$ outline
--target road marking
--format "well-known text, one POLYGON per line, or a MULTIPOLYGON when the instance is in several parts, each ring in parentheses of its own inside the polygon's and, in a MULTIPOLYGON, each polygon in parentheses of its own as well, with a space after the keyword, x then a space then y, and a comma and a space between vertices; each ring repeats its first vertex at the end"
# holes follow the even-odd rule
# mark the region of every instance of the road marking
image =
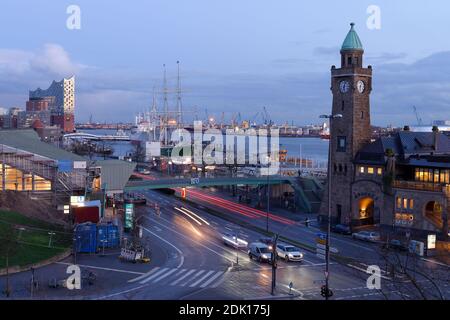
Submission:
POLYGON ((182 284, 180 285, 183 287, 192 280, 196 278, 205 272, 207 270, 201 270, 195 274, 192 279, 190 279, 182 284))
POLYGON ((141 281, 139 282, 142 284, 144 284, 148 282, 156 277, 161 274, 169 270, 169 268, 164 268, 162 269, 148 277, 141 281))
POLYGON ((440 265, 445 267, 449 267, 449 265, 435 261, 429 259, 423 258, 420 259, 434 264, 440 265))
MULTIPOLYGON (((356 266, 351 264, 348 264, 346 265, 354 269, 355 269, 364 273, 367 273, 367 270, 356 266)), ((391 278, 381 275, 379 276, 382 278, 388 280, 392 280, 391 278)))
MULTIPOLYGON (((159 236, 148 229, 144 227, 143 228, 144 230, 150 233, 162 241, 174 248, 180 255, 180 262, 176 268, 179 269, 184 263, 184 256, 181 250, 177 247, 175 245, 159 236)), ((149 219, 151 218, 146 217, 149 219)))
POLYGON ((213 273, 214 273, 214 271, 210 271, 205 275, 203 276, 198 280, 189 286, 189 287, 193 287, 197 286, 197 285, 208 277, 213 273))
POLYGON ((153 273, 157 271, 159 268, 160 267, 156 267, 154 268, 148 272, 143 274, 143 275, 140 276, 130 280, 127 282, 131 283, 141 280, 149 276, 153 273))
MULTIPOLYGON (((233 263, 235 262, 235 260, 228 257, 203 244, 198 241, 195 240, 191 237, 189 237, 177 231, 170 227, 164 225, 157 221, 145 216, 146 218, 155 223, 157 223, 161 226, 183 237, 184 238, 188 239, 193 242, 206 249, 216 254, 233 263)), ((225 248, 207 240, 204 240, 216 246, 229 253, 233 253, 225 248)), ((171 222, 163 218, 161 219, 163 220, 170 223, 171 222)))
POLYGON ((223 274, 225 273, 223 271, 219 271, 215 274, 209 279, 200 286, 201 288, 205 288, 206 287, 219 277, 223 274))
MULTIPOLYGON (((88 265, 77 265, 80 267, 93 269, 97 269, 101 270, 117 272, 133 274, 144 275, 144 273, 140 272, 131 271, 120 269, 107 268, 94 266, 88 265)), ((56 264, 67 265, 72 265, 72 263, 56 262, 56 264)))
POLYGON ((191 274, 197 270, 195 269, 193 269, 189 271, 180 278, 171 283, 170 285, 173 286, 175 285, 184 279, 191 274))
POLYGON ((173 269, 171 270, 159 277, 153 280, 152 283, 156 283, 163 279, 167 277, 178 270, 179 269, 173 269))

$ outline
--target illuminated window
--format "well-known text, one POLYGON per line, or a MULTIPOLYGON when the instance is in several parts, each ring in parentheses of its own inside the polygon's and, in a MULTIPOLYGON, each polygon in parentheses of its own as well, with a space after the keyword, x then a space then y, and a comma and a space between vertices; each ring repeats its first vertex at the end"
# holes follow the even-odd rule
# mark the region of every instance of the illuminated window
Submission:
POLYGON ((369 167, 367 168, 368 172, 367 170, 368 174, 374 174, 374 168, 373 167, 369 167))
POLYGON ((401 197, 397 197, 397 208, 401 208, 402 200, 402 198, 401 197))
POLYGON ((377 173, 378 175, 382 175, 382 170, 383 172, 382 168, 377 168, 377 173))
POLYGON ((414 199, 410 199, 409 202, 409 209, 413 209, 414 207, 414 199))
POLYGON ((408 199, 404 198, 403 201, 403 208, 406 209, 408 208, 408 199))
POLYGON ((359 172, 361 173, 365 173, 365 167, 364 166, 360 166, 359 168, 359 172))

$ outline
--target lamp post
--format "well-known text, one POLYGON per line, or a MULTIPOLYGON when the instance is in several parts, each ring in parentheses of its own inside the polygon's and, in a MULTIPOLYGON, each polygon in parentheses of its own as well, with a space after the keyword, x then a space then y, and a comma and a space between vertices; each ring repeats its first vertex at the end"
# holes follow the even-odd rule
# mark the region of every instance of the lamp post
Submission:
POLYGON ((329 297, 329 270, 330 246, 331 224, 331 180, 332 166, 331 162, 332 142, 333 137, 331 136, 332 130, 332 123, 334 119, 338 119, 343 117, 342 114, 333 114, 329 115, 321 115, 320 118, 329 119, 330 136, 328 154, 328 219, 327 223, 326 244, 326 253, 325 257, 326 261, 325 282, 326 292, 325 297, 327 301, 329 297))
POLYGON ((268 234, 269 230, 269 221, 270 203, 270 186, 269 182, 270 168, 270 157, 269 155, 265 156, 267 157, 267 203, 266 222, 266 231, 268 234))

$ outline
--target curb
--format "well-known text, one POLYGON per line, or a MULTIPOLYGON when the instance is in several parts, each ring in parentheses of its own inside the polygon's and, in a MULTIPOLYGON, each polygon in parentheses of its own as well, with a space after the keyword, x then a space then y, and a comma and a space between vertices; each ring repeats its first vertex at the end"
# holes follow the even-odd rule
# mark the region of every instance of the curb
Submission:
MULTIPOLYGON (((32 268, 36 268, 34 269, 40 268, 53 263, 57 262, 66 258, 72 254, 72 249, 67 249, 67 250, 61 253, 46 260, 32 264, 24 266, 12 266, 8 268, 8 274, 11 275, 17 273, 28 271, 32 268)), ((2 276, 6 275, 6 268, 2 269, 0 269, 0 276, 2 276)))

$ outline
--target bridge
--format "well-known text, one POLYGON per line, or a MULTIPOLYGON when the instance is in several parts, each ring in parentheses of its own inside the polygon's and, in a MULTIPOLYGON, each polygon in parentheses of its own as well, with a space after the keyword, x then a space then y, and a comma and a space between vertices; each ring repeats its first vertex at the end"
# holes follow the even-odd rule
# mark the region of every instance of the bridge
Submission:
POLYGON ((197 178, 172 178, 152 179, 140 181, 129 181, 123 191, 133 191, 153 189, 165 189, 189 187, 205 187, 220 186, 243 185, 271 185, 290 184, 295 191, 298 203, 301 209, 305 212, 313 212, 317 211, 320 204, 321 194, 323 188, 315 179, 305 178, 296 178, 285 176, 275 175, 267 178, 267 176, 259 177, 235 177, 197 178))
POLYGON ((69 139, 82 139, 96 141, 130 141, 130 136, 124 135, 98 135, 80 132, 81 133, 72 133, 66 134, 62 137, 69 139))

